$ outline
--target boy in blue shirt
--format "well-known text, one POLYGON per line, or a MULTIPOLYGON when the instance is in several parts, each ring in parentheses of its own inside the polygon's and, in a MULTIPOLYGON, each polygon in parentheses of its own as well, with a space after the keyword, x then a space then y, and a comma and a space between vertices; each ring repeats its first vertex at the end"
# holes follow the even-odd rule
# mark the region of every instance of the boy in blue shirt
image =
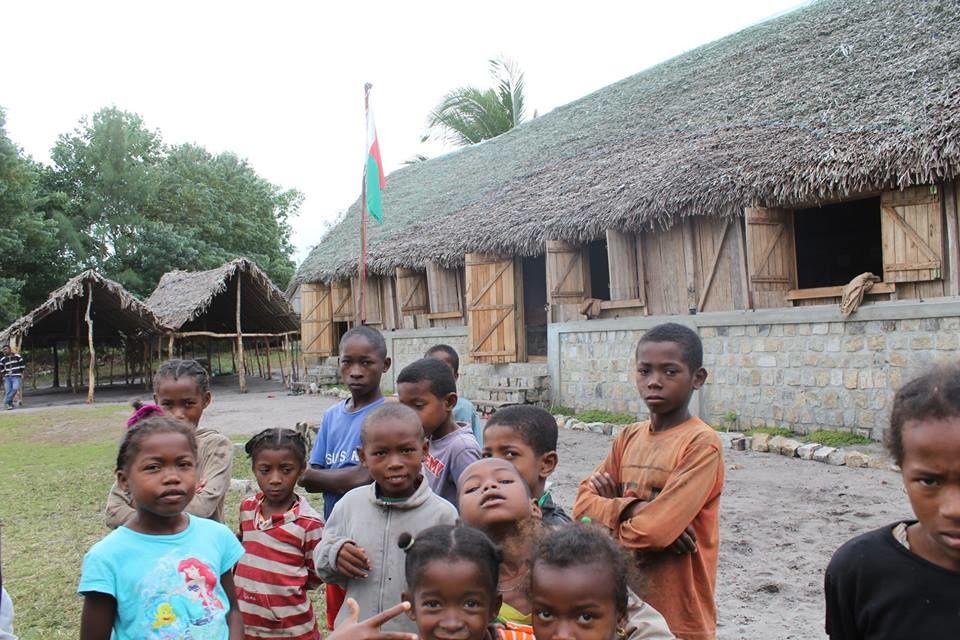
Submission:
MULTIPOLYGON (((372 479, 366 467, 362 466, 357 452, 360 445, 360 435, 362 423, 371 410, 385 402, 380 387, 382 375, 389 369, 391 363, 383 336, 376 330, 366 326, 358 326, 346 332, 340 340, 339 351, 339 364, 341 377, 350 390, 351 398, 332 406, 324 413, 309 462, 310 466, 305 472, 299 483, 309 492, 322 492, 324 500, 324 520, 328 519, 337 501, 351 489, 370 483, 372 479)), ((343 603, 344 593, 342 588, 328 584, 326 590, 328 628, 332 630, 332 625, 343 603)))
MULTIPOLYGON (((470 426, 472 432, 479 446, 483 447, 483 427, 473 403, 458 393, 457 403, 453 410, 453 420, 459 423, 465 423, 470 426)), ((445 344, 438 344, 431 347, 426 353, 424 357, 437 359, 449 366, 453 372, 455 381, 459 379, 459 356, 454 348, 445 344)))

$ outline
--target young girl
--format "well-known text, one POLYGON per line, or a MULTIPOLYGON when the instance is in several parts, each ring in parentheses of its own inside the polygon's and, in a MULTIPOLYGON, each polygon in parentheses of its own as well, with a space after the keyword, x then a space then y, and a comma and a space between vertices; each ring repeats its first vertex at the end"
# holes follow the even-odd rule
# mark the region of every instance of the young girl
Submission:
MULTIPOLYGON (((168 415, 182 420, 196 430, 196 440, 198 445, 197 474, 199 484, 195 495, 186 510, 190 514, 223 522, 224 499, 229 488, 233 455, 233 446, 229 439, 214 429, 198 428, 203 412, 213 399, 209 389, 209 378, 205 369, 194 360, 171 360, 162 364, 153 379, 154 400, 168 415)), ((114 483, 109 494, 105 510, 105 521, 110 528, 116 528, 128 521, 136 512, 130 495, 123 492, 118 483, 114 483)))
POLYGON ((498 637, 498 630, 493 626, 501 601, 497 588, 499 567, 501 556, 497 548, 485 534, 474 529, 449 525, 437 525, 424 530, 414 537, 407 533, 401 534, 397 544, 406 552, 405 565, 406 590, 402 596, 403 600, 412 603, 408 615, 416 624, 419 638, 455 638, 459 640, 492 640, 498 637))
POLYGON ((301 640, 320 640, 312 606, 306 591, 321 584, 313 563, 313 551, 321 539, 324 523, 321 515, 315 511, 308 501, 293 492, 306 467, 306 442, 300 434, 290 429, 271 428, 261 431, 246 443, 245 450, 252 462, 252 468, 260 489, 256 496, 243 501, 240 506, 240 538, 246 553, 237 566, 235 576, 238 598, 244 622, 246 638, 287 638, 301 640))
POLYGON ((530 586, 534 632, 537 640, 612 640, 629 637, 647 640, 667 640, 674 637, 667 629, 662 616, 635 596, 628 588, 628 567, 632 564, 623 551, 604 530, 592 525, 574 524, 550 532, 539 541, 532 561, 530 586))
POLYGON ((905 384, 895 395, 886 444, 900 471, 916 519, 899 522, 851 539, 835 553, 827 569, 825 579, 826 607, 826 630, 831 639, 956 638, 958 634, 958 603, 960 599, 960 365, 941 366, 905 384))
MULTIPOLYGON (((470 465, 463 473, 460 483, 460 512, 462 521, 467 525, 480 529, 502 548, 502 560, 498 590, 503 600, 498 619, 523 628, 533 624, 533 604, 530 591, 530 568, 538 543, 545 533, 538 509, 526 483, 511 462, 496 458, 486 458, 470 465)), ((664 619, 656 610, 631 593, 627 609, 629 640, 672 638, 664 619)))
POLYGON ((122 490, 130 493, 136 508, 133 516, 90 549, 83 561, 79 590, 84 597, 80 635, 81 640, 140 640, 144 638, 240 640, 243 636, 243 624, 234 591, 232 568, 243 554, 243 548, 230 530, 221 524, 184 513, 196 490, 197 441, 192 425, 164 414, 158 407, 138 409, 139 419, 128 430, 120 446, 116 466, 117 481, 122 490))

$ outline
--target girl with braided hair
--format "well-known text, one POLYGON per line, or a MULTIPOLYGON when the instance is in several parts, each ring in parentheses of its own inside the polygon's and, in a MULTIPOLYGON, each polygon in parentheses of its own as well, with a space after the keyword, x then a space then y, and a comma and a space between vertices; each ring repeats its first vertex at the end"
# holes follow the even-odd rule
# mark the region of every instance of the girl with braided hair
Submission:
MULTIPOLYGON (((228 438, 216 430, 198 426, 204 411, 212 401, 207 371, 195 360, 174 359, 163 363, 159 368, 153 379, 154 402, 162 408, 164 413, 187 423, 194 429, 198 446, 197 469, 198 486, 195 495, 186 509, 187 513, 222 523, 225 497, 229 487, 234 447, 228 438)), ((136 511, 132 497, 115 482, 109 493, 105 510, 106 525, 112 529, 119 527, 133 517, 136 511)), ((140 413, 144 410, 139 403, 133 403, 140 413)))

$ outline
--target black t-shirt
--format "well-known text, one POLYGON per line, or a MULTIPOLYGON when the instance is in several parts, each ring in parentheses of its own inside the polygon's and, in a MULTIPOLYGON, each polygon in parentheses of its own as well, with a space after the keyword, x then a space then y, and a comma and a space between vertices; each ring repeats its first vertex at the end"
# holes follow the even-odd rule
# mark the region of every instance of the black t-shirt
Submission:
POLYGON ((903 546, 892 534, 895 524, 856 537, 844 544, 834 555, 828 566, 825 577, 826 613, 826 632, 832 640, 902 640, 915 638, 927 640, 957 640, 960 636, 960 573, 947 570, 923 559, 903 546))

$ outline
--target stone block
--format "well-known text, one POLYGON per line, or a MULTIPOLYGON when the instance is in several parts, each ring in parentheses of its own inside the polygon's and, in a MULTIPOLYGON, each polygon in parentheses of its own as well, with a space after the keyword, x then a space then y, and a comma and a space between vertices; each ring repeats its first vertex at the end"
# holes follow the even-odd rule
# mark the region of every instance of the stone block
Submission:
POLYGON ((859 451, 847 451, 844 457, 844 464, 849 467, 860 468, 867 467, 870 458, 871 457, 864 453, 859 451))
POLYGON ((856 389, 858 381, 858 371, 855 369, 846 369, 843 374, 844 387, 848 389, 856 389))
POLYGON ((774 436, 769 439, 768 444, 768 451, 772 453, 780 453, 780 450, 783 444, 787 439, 782 436, 774 436))
POLYGON ((827 455, 826 459, 826 463, 830 465, 837 466, 841 466, 845 465, 846 461, 846 454, 847 452, 842 449, 838 449, 827 455))
POLYGON ((813 460, 826 463, 830 455, 835 453, 837 450, 836 448, 827 446, 823 446, 816 449, 815 450, 812 456, 813 460))
POLYGON ((793 439, 785 438, 781 443, 779 451, 780 455, 787 457, 795 457, 798 449, 802 444, 798 441, 793 439))
POLYGON ((812 460, 817 449, 821 448, 821 445, 817 443, 806 443, 797 448, 797 456, 802 459, 807 460, 812 460))
POLYGON ((867 338, 867 348, 871 351, 882 351, 886 349, 886 335, 872 335, 867 338))
POLYGON ((845 337, 844 343, 844 350, 847 352, 854 352, 862 350, 865 342, 863 336, 859 335, 845 337))
POLYGON ((933 348, 933 341, 931 335, 917 335, 911 339, 910 344, 912 350, 928 350, 933 348))
POLYGON ((746 450, 746 446, 749 439, 745 437, 739 437, 731 440, 730 446, 733 450, 742 451, 746 450))
POLYGON ((826 335, 829 331, 829 327, 828 323, 815 323, 811 325, 811 333, 815 335, 826 335))
POLYGON ((769 434, 761 433, 755 433, 752 437, 752 443, 751 450, 759 452, 767 452, 769 449, 769 444, 770 438, 769 434))

